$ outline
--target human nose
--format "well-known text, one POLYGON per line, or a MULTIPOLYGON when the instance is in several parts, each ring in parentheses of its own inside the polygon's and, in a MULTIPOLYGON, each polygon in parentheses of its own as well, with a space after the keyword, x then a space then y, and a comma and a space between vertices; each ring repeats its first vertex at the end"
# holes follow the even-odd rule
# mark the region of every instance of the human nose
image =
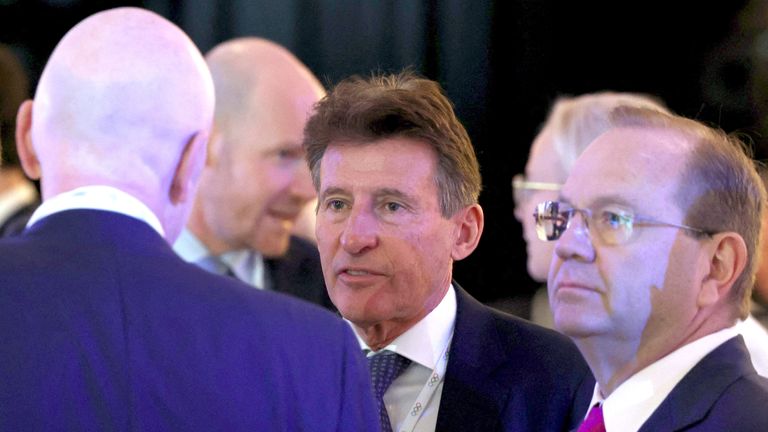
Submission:
POLYGON ((573 259, 586 262, 592 262, 595 258, 595 252, 590 235, 587 222, 587 215, 581 211, 576 211, 571 217, 564 232, 561 234, 555 245, 555 253, 561 260, 573 259))
POLYGON ((340 240, 342 246, 346 252, 354 255, 359 254, 376 247, 378 243, 377 229, 375 217, 370 211, 357 207, 359 208, 353 208, 348 217, 340 240))

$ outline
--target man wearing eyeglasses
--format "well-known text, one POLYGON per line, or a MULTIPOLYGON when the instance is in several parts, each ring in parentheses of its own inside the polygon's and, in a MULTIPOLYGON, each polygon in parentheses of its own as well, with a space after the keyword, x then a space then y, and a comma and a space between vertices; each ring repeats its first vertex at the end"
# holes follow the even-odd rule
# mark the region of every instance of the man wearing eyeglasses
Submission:
POLYGON ((765 192, 751 162, 732 139, 695 121, 647 110, 628 108, 613 111, 612 128, 592 143, 577 161, 556 202, 539 203, 535 216, 539 233, 546 240, 557 240, 548 279, 548 289, 556 327, 574 340, 597 379, 591 407, 580 430, 635 431, 683 430, 720 431, 768 431, 768 380, 757 375, 735 324, 748 313, 765 192))
MULTIPOLYGON (((526 249, 528 274, 534 281, 545 283, 555 244, 541 241, 537 238, 535 222, 532 216, 537 204, 542 201, 556 199, 559 190, 566 179, 576 159, 593 140, 607 130, 607 119, 611 111, 618 106, 632 106, 668 112, 662 104, 648 95, 605 91, 572 97, 561 97, 556 100, 541 130, 532 143, 524 174, 515 175, 512 184, 516 218, 522 225, 526 249)), ((549 327, 554 327, 545 285, 535 293, 530 302, 530 319, 535 323, 549 327)))

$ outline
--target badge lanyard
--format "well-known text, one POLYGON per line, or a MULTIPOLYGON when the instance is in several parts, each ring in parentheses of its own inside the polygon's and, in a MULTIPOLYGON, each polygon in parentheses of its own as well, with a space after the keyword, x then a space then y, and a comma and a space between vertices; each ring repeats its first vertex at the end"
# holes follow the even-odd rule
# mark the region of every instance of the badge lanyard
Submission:
POLYGON ((409 412, 404 420, 399 432, 412 432, 421 417, 426 406, 435 394, 440 383, 444 381, 445 374, 447 367, 450 346, 452 342, 453 334, 453 330, 451 330, 451 338, 439 358, 430 376, 416 399, 409 412))

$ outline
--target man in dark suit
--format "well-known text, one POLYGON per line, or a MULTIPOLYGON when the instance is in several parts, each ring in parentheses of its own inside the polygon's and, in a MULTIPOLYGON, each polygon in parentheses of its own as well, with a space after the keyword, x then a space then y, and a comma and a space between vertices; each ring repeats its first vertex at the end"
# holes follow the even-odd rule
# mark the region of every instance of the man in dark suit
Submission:
POLYGON ((765 193, 751 160, 742 152, 740 141, 695 121, 649 109, 622 107, 611 112, 609 129, 592 143, 577 160, 557 200, 539 204, 535 213, 539 233, 543 240, 557 240, 547 285, 556 327, 575 341, 597 379, 591 405, 581 430, 634 431, 768 431, 768 380, 757 375, 736 324, 748 314, 765 193))
POLYGON ((438 84, 409 73, 368 78, 353 78, 343 81, 321 102, 307 124, 304 143, 318 197, 317 238, 327 288, 336 307, 353 326, 368 357, 383 430, 448 431, 559 431, 575 426, 588 401, 592 380, 576 348, 562 335, 482 306, 452 280, 452 264, 474 252, 483 230, 483 212, 477 201, 481 184, 479 167, 468 136, 438 84))
POLYGON ((301 145, 304 126, 311 107, 324 93, 322 86, 307 68, 283 47, 267 40, 249 37, 236 39, 218 45, 205 57, 213 75, 216 97, 214 125, 209 148, 209 154, 188 225, 174 248, 186 261, 194 263, 210 271, 232 275, 255 287, 287 293, 334 310, 324 286, 317 249, 314 244, 291 235, 291 231, 302 210, 315 196, 301 145))
POLYGON ((0 241, 0 383, 0 430, 221 430, 360 431, 376 429, 376 418, 366 369, 348 325, 328 312, 292 298, 256 290, 233 279, 210 274, 178 258, 169 245, 182 229, 205 158, 206 143, 213 115, 214 93, 211 77, 200 53, 182 31, 154 13, 134 8, 119 8, 95 14, 74 27, 58 44, 41 77, 34 101, 25 101, 18 114, 17 141, 23 168, 31 178, 41 178, 44 201, 31 218, 29 227, 22 235, 0 241))

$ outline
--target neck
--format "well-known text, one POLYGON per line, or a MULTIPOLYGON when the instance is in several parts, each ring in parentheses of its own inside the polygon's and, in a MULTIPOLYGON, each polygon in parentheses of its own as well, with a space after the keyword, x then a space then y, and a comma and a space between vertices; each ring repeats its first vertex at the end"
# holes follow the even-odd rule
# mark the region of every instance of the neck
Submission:
POLYGON ((649 331, 647 327, 643 334, 659 334, 657 338, 643 337, 638 344, 637 340, 611 338, 601 335, 591 336, 573 340, 585 359, 600 387, 603 397, 607 397, 623 383, 638 372, 678 349, 700 338, 733 325, 734 319, 730 319, 730 311, 725 311, 720 315, 712 314, 710 309, 707 314, 702 311, 692 320, 691 325, 679 331, 668 328, 664 331, 649 331))
MULTIPOLYGON (((441 303, 448 291, 450 284, 448 281, 440 285, 446 287, 441 290, 437 291, 428 299, 420 313, 408 318, 402 319, 395 319, 373 323, 354 323, 354 327, 357 333, 366 343, 372 350, 377 351, 385 347, 418 323, 434 310, 441 303)), ((450 282, 450 274, 448 280, 450 282)))
POLYGON ((215 234, 207 222, 199 199, 195 199, 186 228, 199 240, 212 255, 217 256, 236 249, 231 247, 225 242, 220 240, 215 234))
POLYGON ((377 351, 384 348, 414 325, 417 321, 407 324, 395 325, 391 323, 379 323, 365 327, 358 326, 356 323, 354 327, 356 331, 360 336, 373 351, 377 351))

